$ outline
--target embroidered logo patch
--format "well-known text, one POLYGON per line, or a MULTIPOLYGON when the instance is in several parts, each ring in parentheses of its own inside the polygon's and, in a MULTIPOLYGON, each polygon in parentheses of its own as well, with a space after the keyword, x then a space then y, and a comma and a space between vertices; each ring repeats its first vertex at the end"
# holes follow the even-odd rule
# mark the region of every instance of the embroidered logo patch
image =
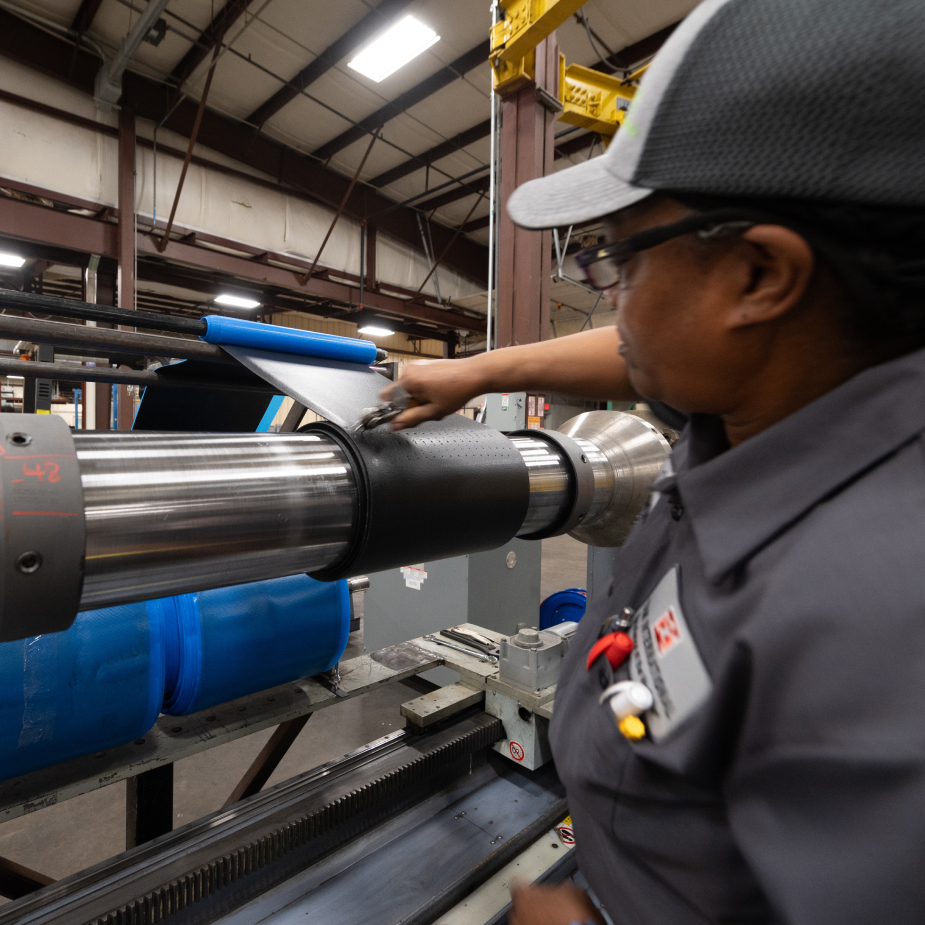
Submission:
POLYGON ((652 631, 654 636, 659 657, 663 657, 673 646, 681 641, 681 631, 673 609, 669 608, 652 626, 652 631))

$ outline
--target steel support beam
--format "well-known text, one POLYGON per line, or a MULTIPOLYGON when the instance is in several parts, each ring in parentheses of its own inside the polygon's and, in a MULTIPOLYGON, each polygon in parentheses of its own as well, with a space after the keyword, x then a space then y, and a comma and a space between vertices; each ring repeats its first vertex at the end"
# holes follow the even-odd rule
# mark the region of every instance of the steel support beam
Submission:
POLYGON ((126 821, 126 848, 130 849, 154 839, 171 831, 173 827, 173 797, 174 765, 170 763, 143 772, 127 780, 126 821))
POLYGON ((490 178, 487 174, 483 177, 479 177, 431 198, 416 202, 416 207, 426 212, 432 212, 452 203, 473 195, 478 195, 489 191, 490 183, 490 178))
POLYGON ((487 59, 489 51, 489 42, 487 39, 443 68, 400 95, 372 114, 314 151, 312 155, 323 161, 327 161, 334 155, 402 113, 456 80, 480 64, 487 66, 487 59))
MULTIPOLYGON (((120 308, 127 310, 135 310, 135 238, 136 234, 135 219, 135 119, 133 107, 124 102, 119 112, 118 159, 118 203, 119 209, 118 232, 118 292, 117 303, 120 308)), ((134 417, 134 402, 126 384, 120 384, 117 388, 117 426, 119 430, 131 430, 134 417)), ((132 327, 120 326, 122 331, 132 331, 132 327)))
MULTIPOLYGON (((211 63, 199 103, 197 113, 189 139, 188 144, 169 217, 161 242, 158 246, 162 252, 169 240, 171 231, 198 135, 199 130, 208 99, 214 75, 220 52, 222 35, 218 35, 216 41, 211 63)), ((120 217, 122 207, 120 201, 120 217)))
MULTIPOLYGON (((316 201, 335 208, 349 185, 349 178, 286 146, 262 135, 256 137, 248 125, 207 109, 202 120, 199 143, 279 179, 280 183, 306 192, 316 201)), ((79 48, 76 52, 71 45, 4 10, 0 10, 0 53, 91 93, 100 59, 79 48), (68 63, 73 53, 74 71, 69 74, 68 63)), ((421 247, 415 210, 400 206, 363 184, 357 184, 346 206, 347 213, 362 219, 375 220, 381 232, 391 235, 420 251, 421 247)), ((160 123, 174 102, 174 89, 133 72, 126 72, 123 78, 124 101, 135 104, 136 116, 160 123)), ((464 238, 454 248, 449 264, 483 284, 487 277, 487 248, 464 238)), ((197 104, 186 100, 177 105, 165 123, 166 127, 188 138, 196 116, 197 104)), ((436 249, 444 247, 453 234, 452 229, 435 224, 432 230, 436 249)))
POLYGON ((102 0, 82 0, 81 4, 75 17, 71 25, 71 30, 78 35, 78 45, 80 39, 83 35, 90 27, 101 5, 102 0))
POLYGON ((123 309, 134 309, 135 280, 134 275, 135 251, 135 118, 131 106, 123 105, 119 113, 118 156, 118 198, 119 216, 117 228, 118 251, 116 255, 118 262, 118 295, 117 304, 123 309))
POLYGON ((422 168, 456 152, 490 135, 490 120, 487 120, 462 132, 442 143, 407 160, 374 178, 370 181, 370 185, 379 188, 387 185, 413 173, 422 168))
MULTIPOLYGON (((359 304, 359 285, 324 278, 318 273, 303 286, 299 283, 304 274, 298 270, 281 268, 179 241, 170 241, 162 256, 157 249, 156 239, 150 235, 138 235, 139 272, 144 279, 158 280, 164 276, 151 267, 163 266, 168 274, 172 263, 209 271, 259 287, 269 286, 296 295, 306 295, 350 306, 359 304), (162 257, 167 263, 153 262, 162 257)), ((84 253, 95 253, 105 257, 118 259, 117 226, 16 200, 4 200, 0 213, 0 235, 37 242, 84 253)), ((366 288, 363 299, 366 307, 410 320, 436 324, 443 328, 484 333, 484 319, 417 303, 366 288)), ((109 304, 98 298, 99 304, 109 304)))
POLYGON ((246 121, 259 129, 274 115, 349 54, 361 46, 407 6, 412 0, 384 0, 380 4, 321 53, 286 84, 247 117, 246 121))
POLYGON ((465 234, 474 232, 488 227, 490 217, 488 215, 466 222, 460 226, 459 230, 465 234))
MULTIPOLYGON (((499 210, 499 248, 497 348, 540 341, 549 337, 549 313, 551 282, 551 233, 524 230, 514 225, 505 208, 499 210)), ((528 181, 551 173, 553 169, 555 113, 538 102, 536 88, 543 88, 553 99, 557 98, 559 62, 558 44, 554 33, 536 47, 535 87, 532 83, 503 99, 503 122, 501 140, 501 181, 499 202, 506 203, 515 188, 528 181)))
POLYGON ((260 791, 278 766, 312 715, 308 714, 279 725, 225 802, 222 808, 227 808, 260 791))
POLYGON ((0 895, 9 899, 18 899, 43 887, 55 883, 54 879, 6 858, 0 858, 0 895))
POLYGON ((200 34, 199 38, 171 72, 170 78, 179 88, 192 75, 217 44, 221 43, 228 29, 233 26, 255 0, 228 0, 206 29, 200 34))

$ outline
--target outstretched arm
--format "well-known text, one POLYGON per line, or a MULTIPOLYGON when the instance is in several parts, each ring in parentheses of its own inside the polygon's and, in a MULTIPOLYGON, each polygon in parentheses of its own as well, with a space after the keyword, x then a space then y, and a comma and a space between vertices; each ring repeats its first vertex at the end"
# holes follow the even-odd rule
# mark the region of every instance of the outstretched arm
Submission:
MULTIPOLYGON (((458 410, 470 399, 487 392, 536 390, 593 399, 631 401, 637 397, 630 385, 624 360, 618 353, 619 338, 614 326, 542 342, 492 351, 468 359, 424 361, 410 365, 398 381, 418 404, 393 420, 393 428, 398 430, 430 420, 438 420, 458 410)), ((383 399, 389 399, 392 385, 382 392, 383 399)))

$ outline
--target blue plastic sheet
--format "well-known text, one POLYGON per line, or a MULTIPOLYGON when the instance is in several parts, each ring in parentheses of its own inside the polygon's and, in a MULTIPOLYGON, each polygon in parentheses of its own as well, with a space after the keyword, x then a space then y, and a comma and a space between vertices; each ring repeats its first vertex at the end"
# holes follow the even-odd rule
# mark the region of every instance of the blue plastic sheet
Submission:
POLYGON ((285 353, 347 361, 369 366, 376 360, 376 346, 372 342, 309 331, 300 330, 221 316, 204 316, 208 331, 200 339, 213 344, 250 347, 285 353))
POLYGON ((318 582, 303 574, 149 602, 149 609, 156 609, 162 616, 166 649, 167 679, 163 712, 173 715, 187 715, 227 701, 330 669, 340 660, 347 643, 350 615, 349 591, 346 582, 318 582))
POLYGON ((159 619, 150 620, 145 604, 134 604, 80 613, 71 628, 63 632, 0 644, 0 779, 8 779, 59 762, 122 744, 144 735, 156 721, 163 700, 165 663, 159 619))

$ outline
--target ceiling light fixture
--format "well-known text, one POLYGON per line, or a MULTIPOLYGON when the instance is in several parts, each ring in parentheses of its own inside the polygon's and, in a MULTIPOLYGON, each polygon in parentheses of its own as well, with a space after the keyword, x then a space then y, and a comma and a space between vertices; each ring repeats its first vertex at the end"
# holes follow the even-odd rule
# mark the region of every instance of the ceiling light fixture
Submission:
POLYGON ((378 83, 412 60, 441 39, 436 33, 409 14, 364 48, 348 63, 349 67, 378 83))
POLYGON ((12 379, 24 379, 24 376, 17 375, 13 374, 8 374, 5 378, 12 379))
POLYGON ((15 268, 21 268, 25 262, 25 258, 19 257, 19 256, 7 253, 0 253, 0 266, 15 268))
POLYGON ((261 302, 228 294, 222 294, 214 299, 217 304, 230 306, 247 309, 254 309, 260 307, 261 302))
POLYGON ((386 328, 373 325, 368 325, 363 327, 358 328, 358 333, 384 337, 389 336, 393 336, 395 332, 386 328))

